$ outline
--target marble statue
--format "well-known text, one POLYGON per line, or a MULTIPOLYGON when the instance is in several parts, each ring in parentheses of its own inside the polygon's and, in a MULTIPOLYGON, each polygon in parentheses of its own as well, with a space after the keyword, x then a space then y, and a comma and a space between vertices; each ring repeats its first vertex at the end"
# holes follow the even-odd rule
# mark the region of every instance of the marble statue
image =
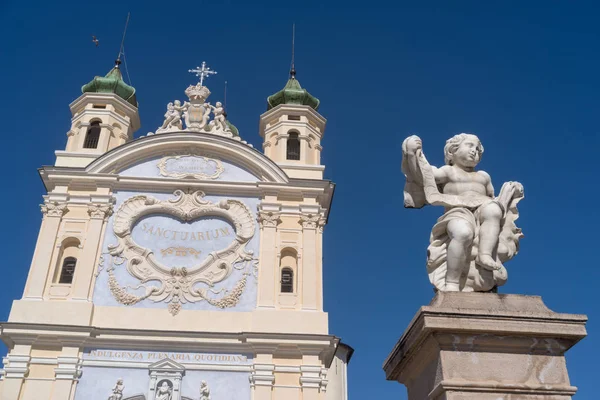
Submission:
POLYGON ((212 109, 214 116, 213 120, 214 124, 213 124, 215 129, 225 131, 229 129, 226 123, 225 112, 221 102, 216 102, 216 106, 213 106, 208 103, 209 107, 212 109))
POLYGON ((201 382, 200 393, 200 400, 211 400, 210 395, 210 390, 205 380, 201 382))
POLYGON ((123 394, 124 386, 123 379, 119 378, 116 383, 112 390, 112 394, 108 397, 108 400, 120 400, 123 398, 123 394))
POLYGON ((403 142, 402 149, 403 153, 402 170, 406 176, 404 195, 406 208, 420 208, 427 204, 445 206, 445 212, 433 227, 428 248, 427 268, 430 280, 438 291, 491 291, 507 282, 507 271, 503 264, 517 254, 522 233, 514 224, 518 216, 517 204, 524 196, 523 186, 517 182, 508 182, 503 185, 498 196, 495 196, 489 173, 474 170, 480 161, 484 149, 478 137, 471 134, 461 133, 448 140, 444 149, 446 166, 439 168, 430 165, 423 154, 421 138, 412 135, 403 142))
POLYGON ((164 380, 157 385, 155 400, 171 400, 172 398, 172 386, 171 386, 169 381, 165 380, 164 380))
POLYGON ((188 106, 187 101, 183 106, 179 100, 175 100, 174 102, 169 102, 167 106, 167 111, 165 114, 165 119, 162 126, 157 129, 157 133, 165 132, 173 130, 182 130, 182 113, 186 111, 188 106))

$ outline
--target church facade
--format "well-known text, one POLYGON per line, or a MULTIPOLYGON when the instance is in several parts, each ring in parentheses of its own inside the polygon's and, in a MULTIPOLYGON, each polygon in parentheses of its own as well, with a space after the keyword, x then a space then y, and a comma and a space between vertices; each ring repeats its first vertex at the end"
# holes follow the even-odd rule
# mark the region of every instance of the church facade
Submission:
POLYGON ((8 321, 0 324, 1 338, 8 348, 0 381, 1 400, 51 399, 56 400, 246 400, 347 400, 346 371, 353 350, 328 331, 328 316, 323 307, 323 232, 331 207, 334 185, 325 178, 320 155, 326 121, 318 112, 319 101, 300 86, 293 71, 284 89, 268 98, 268 110, 260 116, 259 132, 263 140, 263 152, 244 141, 219 102, 212 105, 206 101, 210 93, 204 81, 212 71, 204 65, 196 71, 200 81, 184 90, 188 100, 169 103, 164 123, 155 132, 133 139, 140 124, 135 89, 124 83, 118 64, 104 77, 96 77, 82 88, 82 95, 69 106, 73 115, 65 149, 56 151, 56 164, 39 170, 47 192, 41 205, 42 223, 22 299, 14 300, 8 321))

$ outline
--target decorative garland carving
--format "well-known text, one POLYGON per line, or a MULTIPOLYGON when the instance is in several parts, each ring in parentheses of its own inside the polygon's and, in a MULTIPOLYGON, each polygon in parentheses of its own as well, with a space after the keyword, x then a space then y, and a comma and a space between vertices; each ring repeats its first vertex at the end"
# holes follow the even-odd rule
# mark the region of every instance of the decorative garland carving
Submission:
POLYGON ((189 178, 189 177, 199 179, 209 179, 213 180, 218 178, 225 170, 220 160, 211 158, 197 154, 191 153, 190 154, 176 155, 172 155, 161 158, 157 165, 162 176, 176 178, 176 179, 189 178), (167 162, 170 160, 178 160, 184 157, 195 157, 203 160, 207 163, 214 163, 215 167, 215 172, 211 175, 200 172, 175 172, 167 170, 167 162))
POLYGON ((174 316, 180 311, 182 303, 206 300, 210 304, 224 309, 237 305, 246 285, 248 270, 253 264, 253 252, 246 250, 246 246, 255 234, 255 224, 253 215, 245 204, 237 200, 224 200, 216 204, 203 199, 204 193, 200 191, 188 193, 178 190, 174 192, 175 199, 161 201, 151 196, 142 195, 131 197, 120 206, 114 218, 112 227, 119 243, 108 246, 108 251, 112 256, 126 261, 126 270, 141 282, 131 290, 145 289, 144 295, 135 295, 119 284, 114 273, 114 265, 107 269, 109 276, 109 289, 118 302, 125 305, 132 305, 146 299, 158 302, 163 301, 169 303, 169 310, 174 316), (202 262, 191 267, 167 267, 156 259, 152 251, 135 243, 131 235, 134 224, 141 218, 152 214, 167 214, 186 222, 205 216, 212 216, 224 218, 234 224, 236 236, 230 245, 221 250, 211 252, 202 262), (234 270, 244 270, 242 277, 225 297, 218 299, 208 296, 209 289, 230 276, 234 270), (205 284, 207 288, 197 288, 197 284, 205 284))

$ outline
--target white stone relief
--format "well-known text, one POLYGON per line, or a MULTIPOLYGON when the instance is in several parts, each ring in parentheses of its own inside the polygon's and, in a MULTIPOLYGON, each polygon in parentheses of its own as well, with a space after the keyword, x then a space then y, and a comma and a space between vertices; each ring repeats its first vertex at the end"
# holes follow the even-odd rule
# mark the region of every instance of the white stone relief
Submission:
POLYGON ((116 383, 112 389, 112 393, 111 394, 108 398, 108 400, 122 400, 123 397, 124 385, 123 379, 119 378, 116 383))
POLYGON ((229 308, 237 305, 246 287, 247 276, 255 272, 256 262, 252 251, 246 250, 246 246, 255 234, 255 225, 254 216, 243 202, 236 200, 223 200, 216 204, 203 199, 204 193, 200 191, 189 193, 177 190, 174 199, 162 201, 147 195, 134 196, 122 203, 114 217, 113 228, 118 244, 108 246, 108 250, 113 259, 112 265, 105 269, 109 276, 108 282, 111 293, 118 302, 125 305, 132 305, 146 299, 156 302, 166 302, 171 313, 175 315, 181 310, 182 304, 189 302, 207 301, 211 305, 221 308, 229 308), (231 222, 236 231, 231 243, 221 250, 211 251, 205 258, 185 267, 165 265, 153 251, 135 242, 132 233, 135 224, 141 217, 161 214, 174 217, 187 223, 202 217, 217 217, 231 222), (134 294, 118 282, 114 272, 122 263, 128 272, 141 283, 133 289, 143 289, 144 294, 134 294), (213 291, 214 285, 230 277, 234 270, 242 271, 241 277, 230 290, 213 291), (214 296, 223 293, 220 299, 214 296))
POLYGON ((499 195, 495 196, 490 176, 485 171, 474 171, 484 150, 477 136, 462 133, 448 140, 444 149, 446 165, 440 168, 431 166, 423 154, 421 138, 415 136, 407 137, 402 146, 403 153, 402 170, 406 176, 405 195, 405 208, 420 208, 427 204, 445 206, 445 212, 433 228, 428 249, 427 269, 431 283, 440 291, 489 291, 507 282, 507 271, 503 264, 517 254, 522 233, 515 223, 518 216, 517 204, 524 196, 523 186, 517 182, 508 182, 503 185, 499 195))
POLYGON ((217 159, 207 157, 199 154, 189 153, 187 154, 171 155, 161 158, 157 165, 161 176, 169 177, 178 179, 189 178, 193 178, 203 180, 216 180, 225 170, 221 161, 217 159))

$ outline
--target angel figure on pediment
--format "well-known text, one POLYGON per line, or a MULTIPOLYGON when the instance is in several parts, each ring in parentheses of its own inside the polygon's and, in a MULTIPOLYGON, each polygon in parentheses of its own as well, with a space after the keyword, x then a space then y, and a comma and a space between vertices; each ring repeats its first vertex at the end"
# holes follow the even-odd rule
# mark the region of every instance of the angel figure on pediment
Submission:
POLYGON ((226 123, 225 111, 223 106, 221 102, 216 102, 215 106, 210 105, 210 103, 207 103, 212 110, 214 115, 214 118, 211 124, 217 130, 225 131, 229 129, 226 123))
POLYGON ((169 102, 167 106, 167 110, 165 114, 165 119, 162 126, 156 132, 162 131, 177 130, 182 130, 182 115, 186 110, 188 105, 184 102, 183 106, 179 100, 175 100, 174 102, 169 102))

